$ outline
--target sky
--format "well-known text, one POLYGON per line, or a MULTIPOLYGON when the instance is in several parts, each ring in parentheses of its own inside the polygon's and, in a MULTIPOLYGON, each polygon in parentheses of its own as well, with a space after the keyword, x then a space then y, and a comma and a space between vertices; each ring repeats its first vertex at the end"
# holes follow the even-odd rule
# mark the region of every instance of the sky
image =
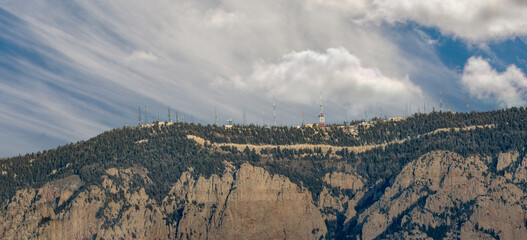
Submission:
POLYGON ((303 111, 305 122, 316 122, 319 111, 319 97, 321 92, 327 123, 341 123, 347 120, 353 120, 400 116, 439 109, 440 93, 446 109, 465 113, 469 101, 471 110, 482 111, 526 105, 527 96, 527 2, 523 0, 344 0, 159 0, 153 1, 131 0, 46 0, 0 0, 0 158, 49 149, 72 142, 88 139, 110 129, 138 125, 138 106, 145 121, 145 106, 149 122, 156 120, 165 121, 170 107, 173 121, 176 113, 180 121, 213 125, 216 111, 219 124, 227 124, 228 118, 241 125, 245 111, 246 123, 273 125, 273 97, 276 102, 276 120, 278 125, 295 126, 301 124, 303 111))

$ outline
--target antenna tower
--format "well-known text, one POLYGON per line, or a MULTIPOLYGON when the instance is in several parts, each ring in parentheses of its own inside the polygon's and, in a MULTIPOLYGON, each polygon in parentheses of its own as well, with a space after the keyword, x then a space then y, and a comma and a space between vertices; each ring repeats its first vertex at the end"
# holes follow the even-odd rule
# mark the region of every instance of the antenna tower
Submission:
POLYGON ((442 94, 440 91, 440 105, 439 106, 440 110, 439 108, 440 112, 442 112, 444 107, 442 101, 442 94))
POLYGON ((276 126, 276 108, 275 99, 273 96, 273 126, 276 126))
POLYGON ((218 119, 217 110, 215 107, 215 125, 218 126, 218 119))
POLYGON ((322 95, 322 94, 320 90, 320 113, 318 117, 319 117, 319 126, 321 127, 325 127, 325 116, 323 112, 322 95))
POLYGON ((138 126, 141 126, 142 125, 142 121, 141 117, 142 115, 141 108, 142 107, 138 106, 138 126))
POLYGON ((467 97, 467 113, 469 113, 469 101, 467 97))
POLYGON ((171 117, 170 104, 168 107, 168 122, 171 122, 171 117))
POLYGON ((175 114, 176 122, 177 123, 179 123, 179 118, 177 108, 175 112, 176 116, 175 114))
POLYGON ((302 112, 302 126, 303 128, 305 124, 304 119, 304 109, 302 112))
POLYGON ((243 125, 246 125, 246 111, 247 110, 243 109, 243 125))
POLYGON ((145 124, 148 124, 148 116, 147 107, 145 104, 145 124))

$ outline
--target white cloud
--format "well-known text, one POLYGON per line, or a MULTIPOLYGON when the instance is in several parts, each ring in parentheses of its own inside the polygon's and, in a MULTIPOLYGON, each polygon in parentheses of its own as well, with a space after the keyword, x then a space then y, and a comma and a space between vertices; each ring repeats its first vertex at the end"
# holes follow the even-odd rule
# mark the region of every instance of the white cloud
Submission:
POLYGON ((347 9, 351 17, 360 23, 376 22, 377 23, 383 22, 394 23, 413 21, 425 26, 432 27, 437 27, 443 34, 455 36, 472 41, 478 42, 490 40, 498 40, 527 34, 527 2, 523 0, 432 0, 425 1, 419 0, 375 0, 371 1, 361 0, 354 1, 346 0, 329 0, 325 1, 319 0, 312 0, 312 2, 318 3, 323 6, 328 6, 340 9, 347 9))
POLYGON ((363 106, 372 106, 390 108, 401 108, 406 100, 412 101, 423 98, 421 89, 406 78, 401 79, 386 77, 379 69, 363 66, 360 59, 353 55, 347 50, 343 48, 329 48, 323 53, 308 50, 300 52, 293 52, 282 57, 281 62, 277 63, 258 62, 254 65, 252 74, 247 77, 236 76, 229 79, 218 79, 214 84, 226 88, 233 87, 242 91, 257 92, 263 92, 268 96, 274 96, 284 101, 303 104, 310 104, 317 103, 319 91, 322 91, 327 102, 353 108, 360 104, 362 112, 363 106))
POLYGON ((211 9, 213 10, 209 10, 205 13, 206 23, 211 26, 218 28, 226 27, 227 26, 235 23, 237 19, 237 15, 236 14, 232 12, 228 12, 222 9, 211 9))
POLYGON ((315 8, 322 6, 322 7, 326 7, 341 11, 345 11, 349 16, 359 16, 364 14, 371 9, 372 1, 368 0, 309 0, 309 3, 315 8))
POLYGON ((126 62, 141 61, 147 61, 156 62, 158 59, 158 57, 151 53, 151 52, 143 50, 135 50, 131 55, 126 58, 126 62))
POLYGON ((506 70, 500 73, 493 68, 492 67, 487 60, 480 57, 471 57, 468 60, 464 68, 461 80, 462 85, 467 89, 470 94, 480 99, 486 99, 493 98, 503 107, 507 107, 525 105, 526 101, 527 87, 527 78, 523 72, 514 65, 508 66, 506 70))
MULTIPOLYGON (((371 25, 359 25, 349 20, 361 16, 372 10, 369 1, 309 0, 288 0, 268 1, 246 0, 221 0, 217 1, 171 0, 147 1, 140 0, 46 1, 19 0, 0 3, 1 7, 14 16, 21 25, 0 24, 11 31, 0 31, 0 38, 19 44, 22 49, 37 49, 34 55, 0 54, 2 81, 9 82, 16 91, 0 92, 0 102, 10 104, 0 106, 1 114, 31 118, 32 133, 56 123, 63 128, 52 136, 65 142, 86 138, 109 128, 135 124, 137 105, 147 105, 154 116, 157 111, 163 116, 167 105, 206 123, 214 120, 214 106, 224 115, 238 113, 241 119, 242 108, 247 108, 247 118, 253 120, 269 107, 269 91, 281 92, 283 100, 289 99, 288 104, 279 107, 295 112, 311 106, 295 104, 303 100, 316 101, 320 87, 328 100, 354 106, 369 100, 384 107, 389 100, 400 97, 400 101, 392 101, 400 107, 389 107, 401 114, 402 101, 420 94, 415 84, 423 85, 418 79, 444 78, 448 70, 434 54, 435 49, 418 38, 405 36, 403 44, 393 29, 371 25), (209 84, 218 76, 237 76, 241 82, 251 80, 266 92, 231 90, 218 91, 209 84), (257 83, 262 76, 257 73, 275 75, 285 82, 281 89, 277 79, 270 83, 257 83), (42 113, 39 108, 56 105, 60 101, 60 115, 42 113), (295 86, 303 78, 293 69, 302 69, 314 77, 300 83, 312 88, 295 86), (412 51, 402 50, 401 44, 412 45, 412 51), (323 50, 340 45, 354 55, 341 49, 323 50), (296 77, 291 80, 282 74, 291 74, 296 77), (48 88, 30 88, 42 84, 48 88), (415 85, 404 78, 409 75, 415 85), (297 51, 281 59, 283 54, 297 51), (31 62, 22 66, 19 62, 31 62), (281 67, 285 73, 277 72, 281 67)), ((0 125, 10 129, 25 128, 28 124, 0 119, 0 125)), ((283 114, 283 124, 297 124, 295 116, 283 114)), ((0 150, 9 153, 10 146, 2 146, 0 150)))

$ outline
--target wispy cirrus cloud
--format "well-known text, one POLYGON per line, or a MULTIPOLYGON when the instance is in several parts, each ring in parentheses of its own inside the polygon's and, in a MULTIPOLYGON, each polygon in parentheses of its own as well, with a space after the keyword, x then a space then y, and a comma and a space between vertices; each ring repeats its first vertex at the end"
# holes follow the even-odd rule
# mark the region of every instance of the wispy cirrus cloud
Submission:
MULTIPOLYGON (((437 84, 453 87, 457 76, 437 58, 434 46, 414 32, 402 33, 390 23, 409 21, 440 28, 444 33, 462 37, 463 29, 448 29, 446 23, 439 22, 451 9, 429 21, 423 16, 414 16, 393 1, 285 0, 268 1, 234 0, 209 1, 171 0, 147 1, 136 0, 92 1, 41 1, 20 0, 0 2, 0 112, 7 117, 0 119, 0 156, 38 150, 53 147, 57 144, 88 138, 110 128, 137 124, 137 105, 148 106, 151 121, 159 113, 162 120, 169 104, 188 120, 210 123, 214 120, 214 107, 225 118, 241 119, 242 109, 247 109, 247 118, 253 121, 264 111, 270 111, 270 92, 279 92, 284 124, 297 124, 296 119, 285 112, 299 112, 298 107, 316 113, 315 102, 321 87, 327 98, 337 110, 352 108, 360 102, 383 106, 391 100, 399 105, 392 114, 401 114, 404 101, 422 97, 424 101, 437 84), (219 88, 211 84, 216 79, 235 79, 236 75, 247 84, 233 89, 219 88), (25 129, 19 138, 31 145, 24 149, 6 140, 7 136, 17 136, 25 129), (294 74, 296 70, 307 71, 309 78, 294 74), (357 24, 360 19, 382 24, 357 24), (309 87, 295 87, 300 81, 309 87), (396 97, 407 98, 397 102, 396 97), (286 83, 279 88, 279 81, 286 83)), ((476 39, 522 33, 515 24, 510 32, 500 30, 498 35, 476 33, 465 38, 476 39)), ((344 120, 344 114, 327 119, 344 120)), ((411 2, 415 9, 422 11, 417 3, 411 2)), ((475 7, 475 15, 482 13, 475 7)))

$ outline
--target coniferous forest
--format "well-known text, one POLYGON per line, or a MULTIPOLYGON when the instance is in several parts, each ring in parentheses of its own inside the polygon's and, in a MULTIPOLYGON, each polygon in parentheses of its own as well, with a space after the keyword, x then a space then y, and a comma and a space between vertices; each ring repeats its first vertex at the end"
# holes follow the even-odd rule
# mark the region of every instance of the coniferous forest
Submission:
MULTIPOLYGON (((342 162, 348 163, 371 184, 381 180, 387 184, 409 162, 428 152, 435 150, 448 150, 464 156, 476 155, 496 157, 498 153, 515 150, 523 157, 527 140, 527 108, 511 108, 497 111, 464 113, 436 112, 425 114, 416 114, 401 121, 391 121, 377 118, 366 124, 355 122, 356 133, 352 134, 343 126, 333 125, 325 128, 263 127, 251 125, 245 126, 236 125, 231 128, 187 123, 177 123, 172 125, 155 123, 150 127, 125 127, 105 132, 91 139, 58 147, 54 149, 0 160, 0 202, 8 201, 18 189, 29 187, 40 187, 47 182, 77 173, 86 184, 82 187, 101 184, 101 175, 110 167, 124 168, 138 166, 146 168, 154 184, 145 186, 147 194, 158 200, 163 198, 182 173, 191 167, 195 175, 207 176, 223 172, 225 160, 237 166, 245 162, 265 168, 272 173, 286 176, 295 183, 308 188, 316 199, 324 184, 321 179, 326 173, 338 170, 342 162), (311 149, 281 149, 279 145, 310 144, 324 144, 334 146, 356 146, 391 143, 359 153, 342 150, 330 154, 311 149), (248 148, 242 151, 232 147, 223 146, 220 151, 209 145, 201 146, 186 136, 194 135, 214 143, 233 143, 277 146, 263 150, 260 154, 248 148), (486 126, 491 127, 468 128, 472 126, 486 126)), ((495 170, 495 160, 488 167, 495 170)), ((137 187, 143 187, 142 183, 138 180, 137 187)))

